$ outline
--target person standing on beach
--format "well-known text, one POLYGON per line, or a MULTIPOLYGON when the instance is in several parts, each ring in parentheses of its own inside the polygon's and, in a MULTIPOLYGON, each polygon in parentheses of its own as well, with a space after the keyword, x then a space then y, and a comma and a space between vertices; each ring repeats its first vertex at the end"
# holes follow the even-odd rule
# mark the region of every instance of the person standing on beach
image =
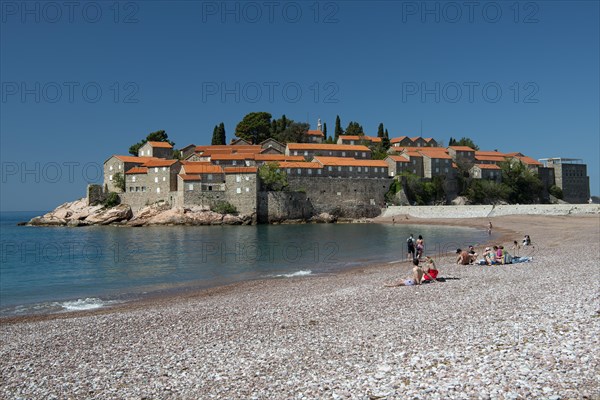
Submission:
POLYGON ((491 235, 492 233, 492 226, 493 228, 491 221, 489 221, 488 224, 488 235, 491 235))
POLYGON ((416 243, 416 258, 421 259, 422 256, 424 251, 424 240, 422 236, 423 235, 419 235, 417 240, 416 243))
POLYGON ((407 243, 408 253, 407 257, 409 257, 409 259, 415 259, 415 241, 412 232, 407 240, 407 243))

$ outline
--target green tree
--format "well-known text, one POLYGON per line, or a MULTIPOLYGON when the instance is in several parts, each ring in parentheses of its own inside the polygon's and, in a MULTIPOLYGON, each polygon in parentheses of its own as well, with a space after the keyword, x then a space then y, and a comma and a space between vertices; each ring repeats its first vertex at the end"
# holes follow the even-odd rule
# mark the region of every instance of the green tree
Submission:
POLYGON ((334 131, 334 138, 333 142, 336 143, 337 143, 339 136, 344 134, 344 132, 341 127, 341 121, 339 115, 337 115, 336 118, 335 126, 334 131))
POLYGON ((378 127, 377 137, 383 138, 385 135, 384 127, 383 123, 380 123, 378 127))
POLYGON ((451 139, 455 142, 451 145, 449 141, 449 146, 466 146, 471 148, 477 151, 479 148, 473 141, 472 139, 465 137, 463 137, 458 141, 454 139, 451 139))
POLYGON ((126 183, 124 175, 120 172, 118 172, 113 176, 113 180, 115 187, 119 188, 122 192, 125 192, 126 188, 126 183))
POLYGON ((220 144, 220 140, 218 130, 218 125, 215 125, 214 129, 213 127, 213 132, 212 136, 211 145, 216 145, 220 144))
POLYGON ((323 123, 323 131, 324 139, 327 139, 327 124, 325 123, 323 123))
POLYGON ((235 135, 254 144, 257 144, 270 137, 271 123, 271 114, 266 112, 253 112, 246 115, 237 125, 235 131, 235 135))
POLYGON ((215 128, 213 132, 213 138, 211 144, 214 145, 225 145, 226 143, 226 134, 225 127, 223 122, 222 122, 217 126, 215 126, 215 128))
POLYGON ((279 168, 278 163, 266 163, 259 167, 258 174, 260 179, 266 190, 271 191, 281 191, 285 190, 288 186, 287 174, 279 168))
POLYGON ((346 127, 345 134, 348 135, 363 135, 364 131, 362 127, 358 122, 350 121, 347 128, 346 127))
POLYGON ((284 144, 289 143, 302 143, 307 141, 307 133, 309 128, 309 124, 305 123, 293 122, 287 126, 285 130, 280 133, 276 136, 276 140, 277 140, 284 144))
POLYGON ((510 193, 508 199, 511 204, 528 204, 539 203, 543 185, 538 176, 531 171, 527 166, 520 161, 506 161, 499 164, 502 176, 502 183, 510 188, 510 193))
POLYGON ((211 210, 217 213, 222 214, 230 214, 234 215, 238 214, 238 212, 235 206, 226 201, 221 200, 216 202, 211 206, 211 210))
POLYGON ((551 185, 548 190, 551 195, 558 199, 562 200, 563 198, 563 192, 561 188, 555 185, 551 185))
POLYGON ((117 193, 113 192, 110 192, 107 196, 103 203, 103 206, 107 208, 111 208, 116 206, 116 205, 120 204, 120 198, 117 193))
POLYGON ((168 139, 168 134, 163 130, 159 130, 148 134, 146 138, 137 143, 129 147, 129 153, 137 157, 139 150, 139 148, 149 141, 166 142, 175 147, 175 143, 168 139))

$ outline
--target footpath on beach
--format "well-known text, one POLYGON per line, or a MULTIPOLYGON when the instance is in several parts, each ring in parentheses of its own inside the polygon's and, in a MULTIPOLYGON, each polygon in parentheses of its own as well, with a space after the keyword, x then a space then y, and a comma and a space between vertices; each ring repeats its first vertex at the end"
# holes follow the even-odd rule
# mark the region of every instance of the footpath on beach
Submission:
POLYGON ((537 204, 533 205, 459 205, 437 206, 390 206, 384 210, 382 214, 379 218, 385 218, 400 215, 406 215, 417 218, 426 218, 430 219, 443 218, 483 218, 504 216, 511 215, 575 215, 600 214, 600 204, 537 204))

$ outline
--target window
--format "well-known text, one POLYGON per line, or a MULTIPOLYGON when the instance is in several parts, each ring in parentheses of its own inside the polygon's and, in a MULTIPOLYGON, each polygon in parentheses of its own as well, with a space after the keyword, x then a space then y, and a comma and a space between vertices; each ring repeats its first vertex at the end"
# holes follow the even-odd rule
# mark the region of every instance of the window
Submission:
POLYGON ((245 180, 248 181, 249 181, 249 176, 245 176, 245 180))
POLYGON ((366 158, 366 152, 362 152, 362 157, 365 158, 366 158))
POLYGON ((346 152, 344 150, 342 153, 342 157, 345 157, 346 156, 346 152))
POLYGON ((367 172, 369 171, 369 167, 364 167, 364 171, 367 172))
POLYGON ((330 166, 328 166, 328 171, 332 171, 332 167, 330 166))
POLYGON ((412 162, 413 165, 417 164, 416 163, 416 159, 413 159, 412 162))
POLYGON ((413 169, 413 173, 416 174, 416 169, 413 169))
POLYGON ((240 194, 241 192, 241 188, 237 188, 236 191, 237 194, 240 194))
POLYGON ((236 181, 237 183, 241 182, 241 176, 237 175, 236 176, 236 181))
POLYGON ((136 176, 133 176, 132 178, 132 182, 136 182, 136 176))
POLYGON ((158 183, 158 177, 155 177, 154 182, 157 183, 158 183))
POLYGON ((308 151, 304 151, 304 156, 308 156, 308 151))
POLYGON ((113 166, 111 165, 109 168, 110 172, 111 171, 113 170, 113 166))
POLYGON ((130 192, 133 192, 134 190, 133 186, 132 188, 131 186, 129 189, 130 192))
POLYGON ((144 156, 144 152, 142 149, 140 152, 140 156, 144 156))
POLYGON ((158 167, 155 167, 154 170, 155 173, 158 173, 158 167))
POLYGON ((209 180, 209 181, 213 180, 213 176, 212 174, 208 174, 207 176, 207 180, 209 180))
POLYGON ((122 165, 120 163, 118 166, 119 171, 120 170, 121 170, 122 165))
POLYGON ((144 186, 142 186, 141 189, 142 192, 146 192, 146 187, 144 186))
POLYGON ((360 165, 358 168, 357 166, 357 171, 360 172, 362 172, 360 165))
POLYGON ((339 165, 337 169, 339 173, 341 171, 342 171, 341 165, 340 167, 339 165))
POLYGON ((439 167, 436 167, 435 170, 436 173, 439 173, 439 167))
POLYGON ((289 168, 287 168, 286 171, 289 175, 291 173, 291 169, 289 168))
POLYGON ((193 184, 189 184, 188 186, 188 190, 191 191, 194 189, 194 185, 193 184))
POLYGON ((374 172, 377 173, 378 171, 378 167, 374 167, 374 172))
POLYGON ((301 175, 301 170, 299 167, 297 170, 297 174, 300 175, 301 175))
POLYGON ((350 171, 353 171, 353 167, 351 166, 350 165, 348 170, 350 171))
POLYGON ((233 160, 232 163, 232 165, 237 165, 237 164, 236 160, 233 160))
POLYGON ((322 174, 322 170, 321 169, 317 169, 317 174, 321 175, 322 174))
POLYGON ((312 169, 309 168, 307 171, 309 175, 312 175, 312 169))
POLYGON ((163 172, 166 171, 166 167, 162 167, 162 170, 163 172))
POLYGON ((246 187, 245 190, 247 192, 249 192, 250 191, 248 187, 246 187))
POLYGON ((298 155, 298 151, 295 150, 294 153, 294 155, 298 155))
POLYGON ((157 193, 160 193, 160 187, 157 187, 156 190, 157 193))
POLYGON ((447 168, 445 168, 444 172, 447 173, 449 172, 449 169, 447 168))
POLYGON ((113 179, 113 175, 109 175, 109 181, 112 181, 113 179))

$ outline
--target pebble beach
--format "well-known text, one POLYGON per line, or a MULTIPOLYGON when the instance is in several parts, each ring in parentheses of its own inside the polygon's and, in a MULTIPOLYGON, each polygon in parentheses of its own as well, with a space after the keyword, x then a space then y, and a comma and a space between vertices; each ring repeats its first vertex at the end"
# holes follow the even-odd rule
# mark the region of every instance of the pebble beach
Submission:
MULTIPOLYGON (((444 281, 413 287, 383 288, 384 283, 410 275, 408 261, 366 266, 350 271, 328 275, 256 281, 122 305, 91 312, 0 319, 0 399, 452 399, 600 399, 600 270, 599 266, 600 218, 598 214, 559 216, 500 216, 491 218, 498 243, 507 246, 529 233, 536 247, 527 250, 533 262, 498 266, 456 266, 454 254, 434 255, 444 281)), ((453 220, 430 220, 396 216, 395 222, 487 227, 488 218, 453 220)), ((399 238, 399 255, 405 257, 405 238, 399 238)), ((378 223, 392 223, 392 217, 380 218, 378 223)))

